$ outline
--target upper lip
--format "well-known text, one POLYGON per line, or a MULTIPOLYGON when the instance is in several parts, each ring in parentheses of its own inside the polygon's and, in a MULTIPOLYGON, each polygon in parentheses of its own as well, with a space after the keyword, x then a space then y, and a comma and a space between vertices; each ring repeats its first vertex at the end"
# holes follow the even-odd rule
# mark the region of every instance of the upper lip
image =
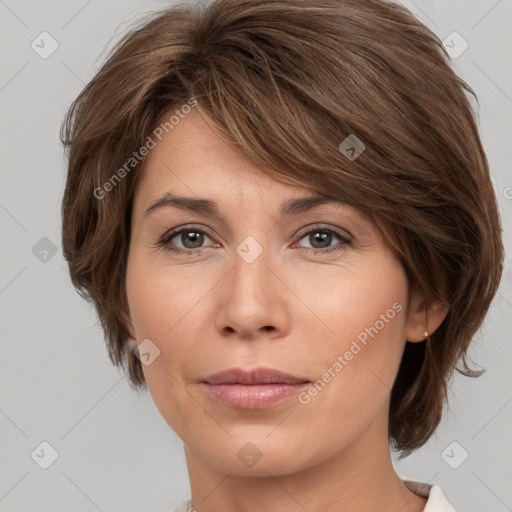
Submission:
POLYGON ((206 377, 203 382, 214 385, 225 384, 242 384, 246 385, 265 384, 296 384, 310 382, 306 379, 297 377, 272 368, 265 368, 261 367, 248 370, 240 368, 230 368, 206 377))

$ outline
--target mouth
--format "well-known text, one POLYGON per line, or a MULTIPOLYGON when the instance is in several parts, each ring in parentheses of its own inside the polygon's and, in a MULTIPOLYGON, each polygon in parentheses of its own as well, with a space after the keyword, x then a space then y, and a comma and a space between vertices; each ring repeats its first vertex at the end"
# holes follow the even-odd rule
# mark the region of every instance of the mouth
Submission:
POLYGON ((240 368, 231 368, 209 376, 204 379, 205 383, 213 385, 231 384, 252 385, 279 384, 293 384, 308 383, 309 380, 286 373, 274 369, 261 367, 250 370, 244 370, 240 368))
POLYGON ((212 398, 220 401, 229 406, 241 409, 260 409, 270 407, 285 399, 295 395, 311 383, 309 380, 269 368, 257 368, 250 370, 244 370, 240 368, 232 368, 209 376, 203 379, 200 383, 212 398))

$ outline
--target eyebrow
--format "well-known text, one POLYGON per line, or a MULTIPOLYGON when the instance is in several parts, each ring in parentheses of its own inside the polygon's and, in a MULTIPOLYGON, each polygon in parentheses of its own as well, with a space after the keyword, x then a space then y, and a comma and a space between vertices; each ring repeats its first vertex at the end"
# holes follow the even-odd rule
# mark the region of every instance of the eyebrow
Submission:
MULTIPOLYGON (((220 218, 221 216, 217 203, 211 200, 201 198, 185 197, 177 196, 169 192, 167 192, 150 205, 144 212, 144 217, 159 209, 166 206, 173 206, 182 209, 220 218)), ((312 196, 288 200, 281 205, 280 210, 281 216, 293 215, 305 212, 317 206, 330 203, 343 205, 346 203, 331 197, 319 195, 312 196)))

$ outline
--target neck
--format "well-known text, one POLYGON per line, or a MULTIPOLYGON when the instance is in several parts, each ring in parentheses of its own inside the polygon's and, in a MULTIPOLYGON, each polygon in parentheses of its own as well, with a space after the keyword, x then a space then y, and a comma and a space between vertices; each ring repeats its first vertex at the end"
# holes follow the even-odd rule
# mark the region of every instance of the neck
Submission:
MULTIPOLYGON (((277 471, 269 456, 258 461, 259 471, 258 476, 249 476, 222 468, 216 467, 203 459, 188 444, 184 445, 191 488, 192 504, 196 512, 258 512, 262 510, 271 510, 277 512, 287 512, 291 509, 355 512, 372 512, 376 510, 383 512, 422 512, 427 500, 414 494, 405 487, 393 468, 387 434, 387 409, 383 407, 382 412, 364 433, 348 447, 332 447, 332 453, 320 454, 315 462, 292 470, 282 469, 282 464, 277 471)), ((293 453, 282 457, 290 461, 289 468, 294 462, 293 453)))

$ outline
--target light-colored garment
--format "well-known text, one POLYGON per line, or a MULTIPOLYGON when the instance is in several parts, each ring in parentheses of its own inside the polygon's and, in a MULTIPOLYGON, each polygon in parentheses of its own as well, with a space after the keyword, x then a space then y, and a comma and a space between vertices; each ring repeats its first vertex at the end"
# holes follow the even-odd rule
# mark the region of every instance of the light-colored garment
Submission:
POLYGON ((406 487, 412 492, 422 497, 427 498, 427 502, 423 512, 457 512, 447 500, 439 486, 410 480, 402 479, 406 487))
MULTIPOLYGON (((402 479, 406 487, 412 492, 422 497, 427 498, 427 502, 423 512, 456 512, 447 500, 441 490, 438 486, 411 480, 402 479)), ((191 500, 186 500, 170 512, 190 512, 190 510, 194 510, 191 505, 191 500)))

